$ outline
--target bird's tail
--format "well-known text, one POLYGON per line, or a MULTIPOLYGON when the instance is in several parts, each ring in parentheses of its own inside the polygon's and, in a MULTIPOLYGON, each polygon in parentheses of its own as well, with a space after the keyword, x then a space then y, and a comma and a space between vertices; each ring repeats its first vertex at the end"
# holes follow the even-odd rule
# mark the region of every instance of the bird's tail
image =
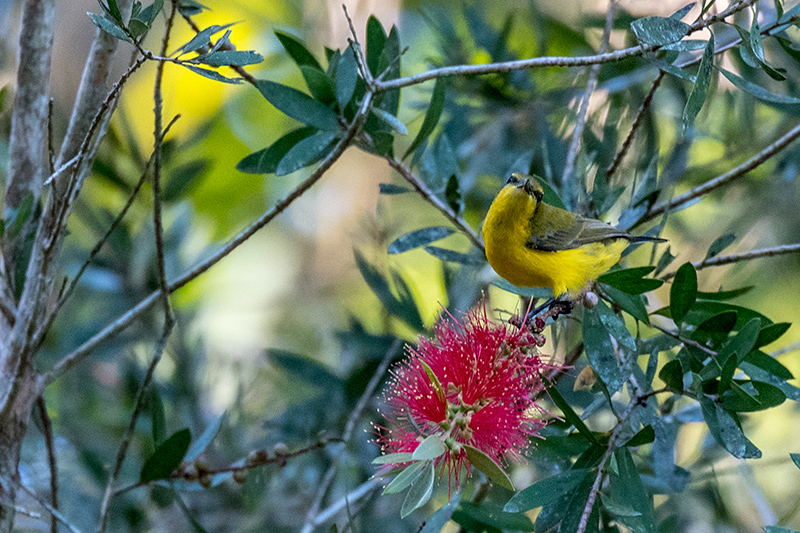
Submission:
POLYGON ((653 242, 668 242, 668 240, 663 238, 654 237, 646 236, 635 236, 631 235, 627 237, 630 243, 653 242))

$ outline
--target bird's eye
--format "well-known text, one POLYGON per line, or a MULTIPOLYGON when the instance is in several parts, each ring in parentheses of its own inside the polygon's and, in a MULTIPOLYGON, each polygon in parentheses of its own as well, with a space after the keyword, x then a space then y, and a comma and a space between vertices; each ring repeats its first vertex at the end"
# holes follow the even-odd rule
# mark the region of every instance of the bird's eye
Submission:
POLYGON ((515 175, 511 174, 513 175, 509 176, 506 182, 506 184, 515 184, 519 183, 520 180, 515 175))

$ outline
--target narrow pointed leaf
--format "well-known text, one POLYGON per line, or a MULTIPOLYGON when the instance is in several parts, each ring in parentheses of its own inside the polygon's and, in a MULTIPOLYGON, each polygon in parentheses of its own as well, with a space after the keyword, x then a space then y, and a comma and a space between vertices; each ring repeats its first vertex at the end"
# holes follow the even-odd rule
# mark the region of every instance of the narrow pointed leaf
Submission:
POLYGON ((433 461, 425 461, 423 470, 411 486, 407 493, 401 508, 401 518, 405 518, 415 510, 427 503, 431 496, 435 479, 435 471, 433 461))
POLYGON ((390 464, 396 464, 410 462, 412 459, 412 453, 404 452, 400 452, 396 453, 393 453, 380 456, 372 460, 371 464, 379 465, 390 464))
POLYGON ((782 104, 800 104, 800 98, 787 95, 773 93, 724 69, 720 69, 723 75, 734 85, 754 97, 764 101, 782 104))
POLYGON ((679 41, 688 34, 690 27, 689 25, 677 19, 673 18, 657 17, 653 16, 635 20, 631 23, 631 27, 638 40, 645 45, 665 45, 679 41))
POLYGON ((207 78, 217 81, 230 84, 238 84, 242 82, 242 78, 229 78, 222 75, 215 71, 183 63, 182 66, 183 66, 193 72, 207 78))
POLYGON ((274 33, 286 51, 295 63, 300 67, 305 66, 309 66, 321 71, 323 70, 317 59, 313 56, 304 43, 293 36, 287 33, 279 31, 275 31, 274 33))
POLYGON ((257 87, 264 97, 276 108, 294 119, 322 130, 329 131, 338 131, 340 127, 336 115, 332 110, 303 92, 281 84, 267 80, 257 80, 257 87))
POLYGON ((571 469, 555 475, 535 483, 515 494, 504 506, 504 511, 512 513, 525 512, 542 506, 558 499, 567 494, 576 487, 588 476, 592 473, 590 469, 571 469))
POLYGON ((678 270, 673 280, 670 292, 670 306, 671 316, 676 324, 680 324, 683 320, 689 310, 695 303, 697 295, 697 276, 695 268, 691 263, 687 262, 682 265, 678 270))
POLYGON ((291 148, 281 160, 275 171, 276 176, 282 176, 319 161, 329 150, 338 137, 338 132, 320 131, 300 141, 291 148))
POLYGON ((238 171, 256 174, 267 174, 275 172, 279 163, 292 147, 304 139, 312 135, 317 131, 315 127, 307 126, 292 131, 280 138, 268 147, 264 149, 249 155, 240 161, 236 166, 238 171))
POLYGON ((441 116, 445 101, 446 86, 443 78, 437 78, 434 87, 430 103, 421 127, 416 137, 403 156, 404 159, 421 145, 431 134, 434 130, 441 116))
POLYGON ((358 81, 358 69, 357 64, 352 47, 348 47, 342 54, 336 70, 336 97, 340 111, 345 108, 352 98, 358 81))
POLYGON ((184 460, 188 462, 194 461, 196 459, 206 450, 218 433, 225 416, 224 412, 212 420, 197 440, 194 441, 186 453, 184 460))
POLYGON ((696 81, 690 94, 683 112, 683 118, 682 123, 684 132, 692 125, 697 115, 701 109, 706 99, 710 83, 713 66, 715 43, 713 33, 711 33, 709 40, 704 51, 698 71, 696 81))
POLYGON ((168 478, 171 474, 180 464, 189 448, 191 441, 191 434, 189 429, 182 429, 171 436, 158 446, 150 457, 145 462, 141 470, 139 481, 141 483, 147 483, 155 480, 168 478))
POLYGON ((451 235, 454 231, 453 229, 441 226, 435 226, 433 227, 423 228, 406 234, 393 241, 388 248, 388 254, 399 254, 415 248, 422 247, 451 235))
POLYGON ((87 13, 91 20, 97 27, 116 38, 128 42, 132 42, 131 38, 127 35, 123 29, 114 22, 101 15, 93 13, 87 13))
POLYGON ((468 445, 464 445, 465 450, 470 464, 486 475, 492 482, 512 491, 515 490, 511 480, 507 473, 489 456, 484 452, 474 447, 468 445))
POLYGON ((417 478, 421 475, 427 461, 419 461, 411 464, 404 468, 403 471, 398 474, 391 483, 385 487, 382 494, 393 494, 398 493, 404 490, 417 480, 417 478))

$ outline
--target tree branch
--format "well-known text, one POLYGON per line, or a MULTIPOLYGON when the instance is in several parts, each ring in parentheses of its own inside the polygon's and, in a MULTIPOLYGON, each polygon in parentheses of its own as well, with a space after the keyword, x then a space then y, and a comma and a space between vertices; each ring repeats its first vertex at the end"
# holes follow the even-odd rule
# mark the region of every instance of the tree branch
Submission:
POLYGON ((485 252, 485 248, 481 239, 475 231, 454 211, 444 202, 435 195, 413 172, 398 159, 390 156, 384 156, 391 167, 395 169, 423 198, 426 201, 432 205, 454 224, 481 252, 485 252))
MULTIPOLYGON (((48 413, 44 396, 40 395, 37 400, 37 404, 39 411, 47 453, 50 476, 51 505, 54 510, 58 510, 58 479, 57 460, 55 454, 55 450, 52 423, 48 413)), ((56 516, 51 514, 51 533, 58 533, 58 520, 56 516)))
MULTIPOLYGON (((737 254, 733 254, 728 256, 719 256, 693 263, 696 270, 714 266, 720 266, 765 257, 770 257, 795 253, 800 253, 800 243, 796 243, 761 249, 754 250, 737 254)), ((675 276, 675 272, 669 272, 660 278, 664 280, 668 280, 675 276)))

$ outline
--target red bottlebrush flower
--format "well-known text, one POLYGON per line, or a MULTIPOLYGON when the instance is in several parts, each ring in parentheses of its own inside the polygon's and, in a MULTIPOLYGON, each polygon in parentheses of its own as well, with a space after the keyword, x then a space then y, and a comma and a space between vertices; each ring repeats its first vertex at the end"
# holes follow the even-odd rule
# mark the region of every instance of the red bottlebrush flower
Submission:
MULTIPOLYGON (((541 336, 527 329, 490 321, 483 303, 464 316, 461 322, 448 313, 433 328, 434 336, 432 340, 421 337, 416 348, 407 347, 407 358, 390 371, 392 375, 384 395, 389 428, 381 428, 377 442, 385 453, 413 452, 424 439, 433 435, 441 437, 447 451, 434 461, 459 486, 461 466, 466 466, 469 475, 470 465, 464 445, 476 448, 501 465, 519 457, 529 444, 529 437, 536 434, 546 423, 537 416, 541 410, 533 399, 544 387, 541 376, 545 370, 562 367, 542 362, 537 347, 541 336), (428 374, 428 370, 436 377, 434 381, 428 374)), ((382 473, 404 464, 391 464, 383 466, 382 473)))

